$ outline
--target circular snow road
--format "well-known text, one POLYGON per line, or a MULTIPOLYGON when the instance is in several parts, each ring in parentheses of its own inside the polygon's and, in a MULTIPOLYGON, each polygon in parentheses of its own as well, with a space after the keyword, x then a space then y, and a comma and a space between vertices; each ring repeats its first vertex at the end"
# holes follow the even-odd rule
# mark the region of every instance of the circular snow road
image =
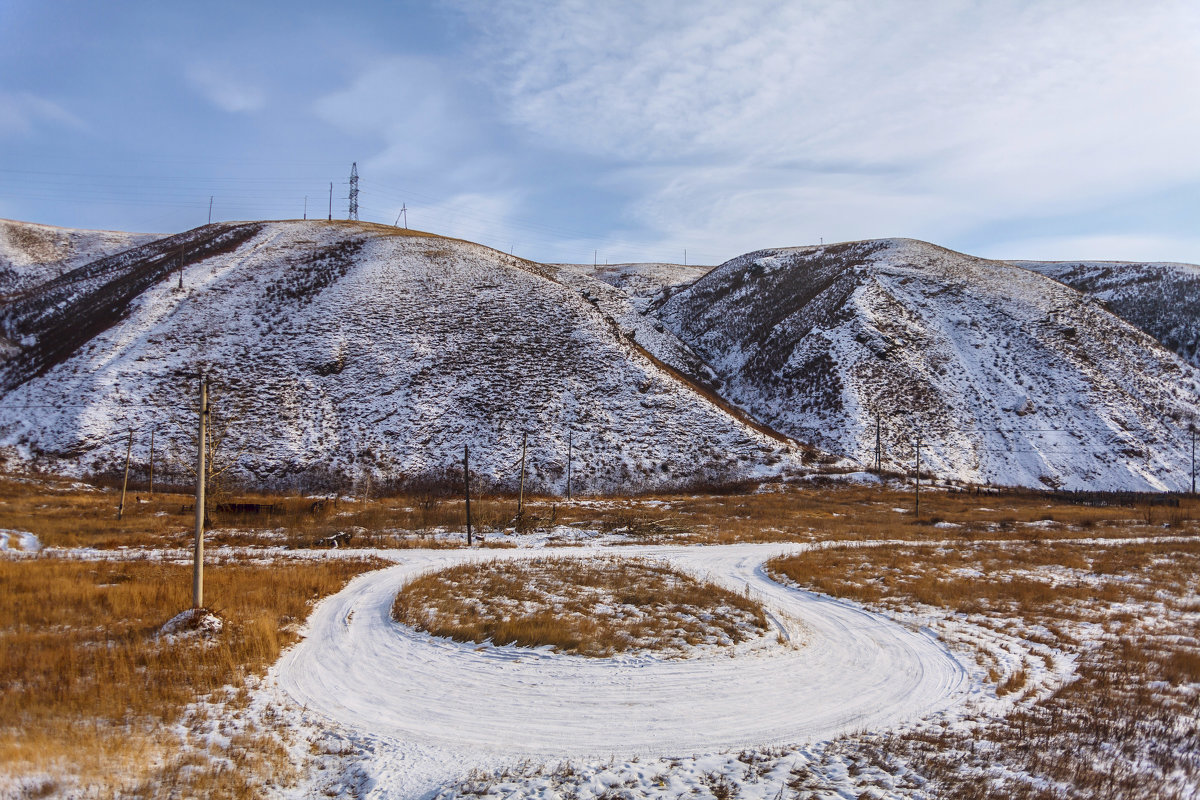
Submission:
POLYGON ((322 602, 311 617, 309 635, 283 656, 274 670, 280 686, 299 703, 350 727, 411 742, 534 757, 685 754, 734 748, 805 743, 852 731, 879 729, 942 710, 964 699, 969 687, 966 669, 935 639, 853 606, 779 585, 767 578, 761 565, 769 558, 805 547, 755 544, 708 547, 409 551, 400 565, 358 577, 338 594, 322 602), (670 661, 643 656, 595 659, 524 648, 463 644, 417 632, 392 621, 390 611, 398 588, 416 575, 473 559, 598 556, 650 557, 742 592, 748 585, 785 641, 745 652, 670 661))

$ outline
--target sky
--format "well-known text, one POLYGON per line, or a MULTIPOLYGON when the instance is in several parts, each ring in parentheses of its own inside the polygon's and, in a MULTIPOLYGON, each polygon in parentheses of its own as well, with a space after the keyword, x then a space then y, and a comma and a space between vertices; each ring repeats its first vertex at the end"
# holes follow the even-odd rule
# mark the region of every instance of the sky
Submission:
POLYGON ((0 0, 0 217, 73 227, 170 233, 194 227, 212 220, 325 217, 346 218, 350 164, 358 163, 360 218, 464 238, 551 263, 657 261, 715 264, 756 249, 904 235, 992 258, 1200 261, 1200 2, 1105 0, 858 0, 709 2, 705 0, 287 3, 0 0))

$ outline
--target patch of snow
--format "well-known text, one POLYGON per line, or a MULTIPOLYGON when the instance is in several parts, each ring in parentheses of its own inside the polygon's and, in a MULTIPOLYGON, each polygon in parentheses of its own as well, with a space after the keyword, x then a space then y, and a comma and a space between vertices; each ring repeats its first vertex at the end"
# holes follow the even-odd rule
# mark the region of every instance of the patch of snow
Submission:
POLYGON ((35 534, 23 531, 5 530, 0 530, 0 551, 17 552, 32 554, 41 551, 42 546, 38 538, 35 534))

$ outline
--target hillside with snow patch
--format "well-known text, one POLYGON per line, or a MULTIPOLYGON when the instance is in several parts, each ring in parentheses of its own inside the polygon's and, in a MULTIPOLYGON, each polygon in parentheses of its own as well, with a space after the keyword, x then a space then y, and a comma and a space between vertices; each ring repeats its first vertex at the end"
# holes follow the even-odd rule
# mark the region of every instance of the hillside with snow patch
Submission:
POLYGON ((664 302, 659 318, 720 377, 722 395, 781 432, 871 465, 874 460, 878 419, 885 468, 913 469, 917 434, 922 434, 922 469, 966 481, 1087 489, 1183 489, 1191 471, 1187 426, 1197 417, 1200 376, 1195 368, 1079 291, 1007 262, 986 261, 914 240, 893 239, 813 247, 763 250, 729 261, 664 302))
POLYGON ((670 330, 654 314, 657 305, 674 291, 693 283, 707 273, 712 268, 656 263, 595 266, 556 264, 556 278, 577 291, 622 330, 623 334, 671 367, 709 385, 716 377, 699 356, 670 330))
POLYGON ((185 476, 193 437, 196 377, 202 370, 213 377, 213 425, 223 458, 237 461, 234 471, 255 484, 285 488, 324 485, 370 476, 372 480, 454 479, 467 444, 478 477, 513 484, 523 435, 528 433, 530 486, 562 492, 570 447, 576 491, 628 491, 766 476, 800 468, 800 449, 737 419, 660 366, 580 293, 555 280, 555 270, 469 243, 364 223, 293 222, 216 224, 82 267, 4 309, 0 320, 15 349, 0 366, 7 393, 0 404, 0 445, 68 471, 113 471, 123 458, 126 432, 135 428, 134 467, 146 464, 150 427, 156 430, 160 469, 185 476), (184 248, 181 290, 177 252, 184 248))
POLYGON ((142 234, 111 231, 73 229, 0 219, 0 298, 12 297, 94 260, 145 244, 160 237, 156 234, 142 234))
POLYGON ((1017 265, 1054 279, 1102 302, 1109 310, 1152 336, 1169 349, 1196 366, 1200 366, 1200 266, 1187 264, 1163 262, 1050 262, 1012 261, 1017 265))

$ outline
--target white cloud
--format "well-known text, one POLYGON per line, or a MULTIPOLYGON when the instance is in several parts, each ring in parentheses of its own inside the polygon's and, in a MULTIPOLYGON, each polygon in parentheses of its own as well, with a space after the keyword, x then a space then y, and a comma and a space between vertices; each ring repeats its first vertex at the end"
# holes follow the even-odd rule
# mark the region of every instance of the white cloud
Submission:
POLYGON ((218 108, 229 113, 240 113, 257 111, 265 105, 266 97, 262 89, 250 82, 229 65, 205 64, 194 64, 186 70, 186 79, 201 95, 218 108))
POLYGON ((430 59, 401 56, 375 62, 345 87, 318 100, 314 108, 320 117, 347 133, 378 138, 385 143, 383 150, 370 159, 370 167, 400 172, 416 168, 428 168, 433 162, 450 169, 455 162, 453 155, 462 150, 474 136, 477 123, 462 99, 462 90, 452 72, 430 59))
POLYGON ((985 257, 1014 260, 1074 261, 1177 261, 1180 252, 1200 252, 1200 237, 1189 237, 1109 234, 1105 235, 1059 236, 1036 237, 997 242, 978 254, 985 257))
POLYGON ((476 5, 471 16, 488 35, 487 72, 494 90, 508 100, 509 120, 534 140, 629 165, 614 179, 642 198, 628 213, 661 230, 664 242, 706 239, 729 256, 750 241, 801 244, 814 235, 962 235, 974 226, 1008 218, 1083 212, 1124 197, 1200 180, 1200 150, 1193 141, 1200 124, 1200 4, 1170 0, 1137 4, 1096 0, 1052 4, 1010 1, 990 3, 775 2, 571 2, 476 5))
POLYGON ((80 129, 86 127, 80 119, 53 101, 25 92, 0 92, 0 135, 28 135, 44 124, 72 127, 80 129))
MULTIPOLYGON (((470 240, 505 250, 520 237, 512 216, 519 203, 519 198, 514 195, 502 193, 462 193, 437 203, 423 202, 407 203, 409 227, 448 236, 470 240)), ((400 212, 398 204, 389 212, 394 216, 400 212)))

